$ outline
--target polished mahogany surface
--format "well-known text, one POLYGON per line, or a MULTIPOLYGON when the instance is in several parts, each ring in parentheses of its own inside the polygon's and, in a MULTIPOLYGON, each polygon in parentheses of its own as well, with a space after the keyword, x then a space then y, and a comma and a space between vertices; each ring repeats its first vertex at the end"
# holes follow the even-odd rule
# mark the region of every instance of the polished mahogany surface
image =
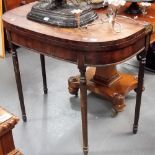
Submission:
POLYGON ((151 23, 153 27, 153 32, 151 36, 151 42, 154 42, 155 40, 155 3, 151 3, 151 6, 147 8, 147 13, 146 15, 140 14, 136 15, 130 14, 126 14, 125 12, 126 8, 132 3, 126 3, 125 7, 123 7, 120 9, 119 14, 121 14, 132 18, 132 19, 144 21, 151 23))
MULTIPOLYGON (((34 3, 29 4, 12 10, 5 13, 3 16, 4 25, 6 29, 11 31, 11 41, 18 45, 33 49, 41 53, 51 56, 67 60, 76 63, 77 61, 78 53, 81 53, 85 55, 85 60, 86 64, 91 65, 100 65, 116 63, 123 61, 128 58, 132 56, 139 50, 142 48, 142 44, 144 44, 145 27, 142 22, 134 22, 129 19, 120 18, 119 22, 121 23, 122 27, 122 32, 118 33, 114 32, 107 22, 100 24, 95 24, 82 29, 76 29, 60 28, 41 24, 31 21, 26 18, 27 13, 29 12, 31 8, 34 3), (138 40, 138 44, 134 44, 137 42, 138 40)), ((100 18, 95 22, 100 22, 100 19, 105 17, 101 11, 99 14, 100 18)))
MULTIPOLYGON (((122 96, 128 92, 128 90, 135 89, 137 94, 136 101, 135 119, 134 123, 133 132, 136 133, 137 131, 143 84, 144 70, 146 52, 147 52, 150 41, 150 35, 152 31, 152 26, 148 23, 120 17, 119 19, 122 29, 121 33, 117 33, 113 31, 110 24, 104 21, 105 20, 105 16, 102 11, 98 11, 99 17, 95 22, 97 24, 91 24, 86 28, 76 29, 62 28, 56 27, 34 22, 27 19, 26 16, 34 3, 31 3, 6 12, 3 16, 4 25, 9 33, 10 39, 12 46, 12 55, 17 86, 23 119, 26 122, 26 115, 20 73, 16 45, 22 46, 31 49, 32 51, 40 53, 42 67, 42 71, 44 91, 45 95, 47 92, 46 76, 45 67, 45 62, 44 55, 50 56, 59 59, 72 62, 77 64, 80 74, 78 79, 80 91, 80 103, 82 120, 83 142, 83 149, 84 155, 88 155, 88 142, 87 109, 87 90, 90 82, 92 85, 92 80, 98 81, 93 83, 92 90, 100 92, 110 92, 109 94, 112 98, 114 102, 114 108, 118 104, 118 109, 120 112, 124 106, 120 106, 120 100, 122 105, 124 105, 124 96, 122 96), (121 82, 122 77, 126 80, 126 76, 117 73, 115 64, 122 62, 138 54, 139 54, 140 64, 138 78, 138 85, 137 83, 137 79, 128 78, 133 82, 132 86, 127 86, 127 90, 120 93, 117 90, 124 90, 124 83, 130 83, 129 80, 121 82), (86 67, 89 66, 97 66, 95 75, 89 82, 88 80, 86 67), (100 89, 97 85, 101 80, 101 87, 103 81, 105 81, 113 87, 107 86, 100 89), (109 89, 104 91, 105 87, 109 89), (109 83, 108 77, 111 79, 109 83)), ((75 82, 74 79, 69 82, 75 82)))

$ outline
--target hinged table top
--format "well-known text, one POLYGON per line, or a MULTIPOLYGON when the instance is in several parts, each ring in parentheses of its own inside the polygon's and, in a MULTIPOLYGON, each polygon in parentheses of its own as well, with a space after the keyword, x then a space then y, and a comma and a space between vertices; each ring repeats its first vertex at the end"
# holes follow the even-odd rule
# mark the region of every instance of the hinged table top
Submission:
MULTIPOLYGON (((30 4, 23 6, 17 8, 7 12, 3 15, 3 19, 5 23, 8 23, 15 27, 17 28, 15 29, 21 28, 24 30, 28 30, 37 33, 37 34, 50 36, 61 39, 74 41, 78 42, 89 43, 102 43, 119 41, 119 39, 122 43, 122 40, 130 39, 130 35, 132 37, 138 33, 138 32, 143 30, 148 24, 145 22, 136 21, 126 18, 120 17, 116 20, 121 24, 122 31, 121 33, 117 33, 112 30, 111 25, 107 22, 103 22, 103 24, 93 24, 87 27, 87 29, 83 28, 84 29, 70 28, 61 28, 47 25, 38 23, 27 19, 26 16, 31 9, 32 5, 34 5, 34 3, 30 3, 30 4)), ((104 16, 103 12, 99 12, 99 19, 93 23, 101 23, 100 19, 105 19, 105 14, 104 16)))

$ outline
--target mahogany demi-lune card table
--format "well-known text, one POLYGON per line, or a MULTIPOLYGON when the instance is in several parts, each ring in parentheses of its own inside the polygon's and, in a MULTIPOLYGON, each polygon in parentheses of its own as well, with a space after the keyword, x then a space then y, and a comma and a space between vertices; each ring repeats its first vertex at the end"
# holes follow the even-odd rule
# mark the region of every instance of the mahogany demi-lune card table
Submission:
MULTIPOLYGON (((80 98, 81 113, 82 121, 83 143, 83 151, 85 155, 88 153, 88 139, 87 116, 87 91, 95 81, 99 80, 101 85, 105 76, 106 80, 110 78, 120 82, 121 85, 121 79, 125 80, 129 84, 131 80, 131 85, 132 89, 136 89, 137 96, 136 97, 136 102, 135 119, 133 128, 133 132, 136 133, 137 131, 142 92, 143 84, 144 68, 146 52, 147 52, 150 41, 150 35, 152 30, 152 26, 150 24, 131 20, 132 19, 120 18, 119 22, 122 28, 121 33, 117 33, 112 30, 112 28, 108 22, 103 22, 101 25, 101 21, 105 16, 101 11, 98 13, 99 17, 95 22, 97 24, 91 24, 86 27, 88 28, 63 28, 51 26, 31 21, 26 18, 27 13, 31 10, 31 8, 34 3, 28 4, 6 12, 3 16, 3 21, 5 27, 9 33, 9 39, 11 43, 12 49, 12 55, 15 74, 17 86, 22 112, 23 120, 26 121, 26 117, 23 93, 22 88, 19 66, 17 53, 16 46, 24 47, 30 49, 34 52, 40 53, 42 68, 44 91, 45 95, 47 92, 47 88, 45 66, 45 62, 44 55, 76 64, 79 70, 80 74, 79 78, 80 98), (138 55, 140 61, 138 79, 133 78, 132 76, 123 74, 123 77, 118 73, 115 78, 116 69, 115 65, 119 63, 123 62, 131 58, 136 55, 138 55), (96 67, 97 76, 95 76, 91 79, 88 79, 88 74, 86 70, 87 66, 92 66, 96 67), (104 70, 106 72, 101 72, 104 70)), ((112 89, 107 90, 118 100, 121 98, 119 93, 114 93, 112 89)), ((121 86, 116 88, 123 93, 123 88, 121 86)), ((124 92, 126 92, 131 89, 131 88, 127 86, 128 90, 124 92)), ((96 90, 97 92, 99 88, 91 88, 96 90)))

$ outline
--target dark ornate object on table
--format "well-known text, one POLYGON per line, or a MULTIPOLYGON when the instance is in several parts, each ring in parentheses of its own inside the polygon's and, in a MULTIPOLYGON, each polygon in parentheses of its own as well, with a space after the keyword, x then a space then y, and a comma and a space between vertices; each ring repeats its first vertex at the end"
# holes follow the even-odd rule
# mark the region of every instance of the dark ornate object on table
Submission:
POLYGON ((130 14, 142 14, 142 10, 141 7, 140 7, 138 2, 151 2, 154 0, 128 0, 126 1, 131 2, 131 4, 125 11, 125 13, 130 14))
POLYGON ((78 24, 74 14, 71 11, 76 9, 77 11, 78 9, 82 10, 82 13, 80 15, 80 26, 86 25, 87 24, 93 21, 97 18, 97 14, 93 11, 92 10, 91 6, 90 6, 85 3, 85 4, 86 5, 77 3, 77 4, 72 3, 66 4, 68 3, 64 0, 44 0, 34 5, 31 10, 28 14, 27 17, 28 19, 43 23, 54 25, 61 27, 78 27, 78 24))

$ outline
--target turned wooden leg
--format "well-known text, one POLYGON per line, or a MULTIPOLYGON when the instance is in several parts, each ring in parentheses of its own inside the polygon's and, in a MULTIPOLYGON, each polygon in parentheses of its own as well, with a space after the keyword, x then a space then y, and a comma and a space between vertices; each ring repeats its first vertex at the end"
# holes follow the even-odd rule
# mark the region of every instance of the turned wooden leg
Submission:
POLYGON ((11 47, 12 45, 11 49, 12 47, 12 56, 14 69, 16 81, 18 93, 19 97, 20 103, 22 114, 23 121, 26 122, 27 120, 26 112, 25 110, 24 99, 22 87, 20 72, 19 67, 18 58, 16 48, 16 46, 12 44, 11 47))
POLYGON ((145 42, 145 48, 143 52, 142 52, 138 55, 139 65, 138 81, 138 84, 136 92, 137 93, 136 98, 135 114, 133 128, 133 133, 136 134, 138 130, 138 126, 140 111, 141 104, 141 100, 143 88, 144 71, 144 67, 146 62, 146 53, 147 53, 150 41, 150 37, 148 34, 145 39, 146 39, 145 42))
POLYGON ((144 67, 146 59, 147 58, 141 58, 140 63, 138 77, 138 85, 136 91, 137 95, 136 96, 136 100, 135 115, 133 129, 133 133, 136 134, 138 129, 138 125, 140 110, 141 102, 141 98, 143 89, 143 85, 144 71, 144 67))
POLYGON ((80 57, 79 58, 78 66, 80 73, 80 105, 81 109, 82 125, 83 141, 83 151, 84 155, 87 155, 88 153, 88 134, 87 119, 87 88, 86 84, 87 86, 86 81, 86 67, 84 65, 84 57, 82 56, 80 57))
POLYGON ((81 110, 82 118, 82 122, 83 138, 83 150, 85 155, 87 155, 88 151, 88 133, 87 129, 88 131, 87 126, 87 95, 86 80, 85 72, 86 70, 84 69, 80 69, 80 102, 81 110))
POLYGON ((44 94, 47 94, 48 92, 47 84, 46 75, 45 63, 45 59, 44 55, 40 54, 41 67, 42 71, 43 85, 44 94))

